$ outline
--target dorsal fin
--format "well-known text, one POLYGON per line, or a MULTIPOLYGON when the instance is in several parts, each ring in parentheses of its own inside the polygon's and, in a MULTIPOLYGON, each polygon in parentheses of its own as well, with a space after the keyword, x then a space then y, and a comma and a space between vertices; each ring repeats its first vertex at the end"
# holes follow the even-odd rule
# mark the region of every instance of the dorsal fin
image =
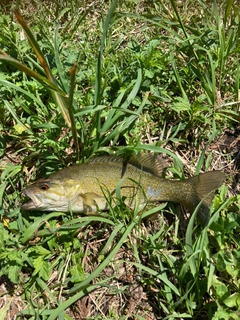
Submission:
POLYGON ((155 175, 155 176, 162 177, 163 171, 167 166, 167 165, 166 161, 160 156, 161 155, 148 153, 149 154, 139 153, 141 154, 131 156, 129 160, 129 163, 143 170, 151 173, 155 175))
POLYGON ((88 163, 105 162, 111 162, 128 163, 140 169, 153 174, 154 175, 160 177, 162 177, 163 171, 163 169, 167 167, 167 163, 166 162, 160 155, 148 153, 149 154, 140 153, 137 155, 132 155, 131 157, 127 158, 120 157, 116 156, 100 156, 94 157, 88 161, 88 163))
MULTIPOLYGON (((113 155, 105 155, 103 156, 95 156, 88 161, 87 163, 91 163, 106 162, 104 163, 111 162, 116 162, 123 163, 124 159, 124 158, 113 155)), ((126 160, 127 162, 127 159, 126 160)))

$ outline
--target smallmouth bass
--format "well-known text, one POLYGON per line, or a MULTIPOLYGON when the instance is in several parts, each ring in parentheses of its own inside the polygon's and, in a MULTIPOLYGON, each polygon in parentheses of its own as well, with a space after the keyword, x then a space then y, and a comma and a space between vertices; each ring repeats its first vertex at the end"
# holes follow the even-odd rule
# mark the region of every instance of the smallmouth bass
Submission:
POLYGON ((202 199, 204 199, 197 215, 199 221, 202 225, 206 225, 209 219, 209 207, 216 189, 223 183, 224 177, 223 173, 219 171, 212 171, 184 180, 169 180, 162 177, 162 171, 164 167, 164 163, 162 159, 157 156, 141 154, 127 159, 109 156, 94 158, 87 163, 74 165, 54 173, 45 179, 41 179, 26 187, 24 194, 30 198, 30 201, 22 205, 21 209, 26 210, 53 211, 92 214, 109 209, 104 195, 108 189, 112 197, 116 196, 116 186, 120 182, 121 190, 121 196, 125 198, 125 204, 133 208, 136 200, 143 205, 149 202, 168 201, 180 203, 192 213, 202 199))

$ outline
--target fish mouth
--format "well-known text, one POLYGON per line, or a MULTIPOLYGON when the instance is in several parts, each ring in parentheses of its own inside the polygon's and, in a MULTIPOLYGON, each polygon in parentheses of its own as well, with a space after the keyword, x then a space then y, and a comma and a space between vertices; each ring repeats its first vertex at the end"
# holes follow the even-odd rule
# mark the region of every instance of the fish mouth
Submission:
POLYGON ((27 202, 22 205, 21 208, 23 210, 30 210, 37 209, 41 206, 42 202, 40 198, 35 195, 32 194, 32 193, 25 189, 23 192, 23 194, 25 194, 29 199, 30 197, 30 201, 27 202))

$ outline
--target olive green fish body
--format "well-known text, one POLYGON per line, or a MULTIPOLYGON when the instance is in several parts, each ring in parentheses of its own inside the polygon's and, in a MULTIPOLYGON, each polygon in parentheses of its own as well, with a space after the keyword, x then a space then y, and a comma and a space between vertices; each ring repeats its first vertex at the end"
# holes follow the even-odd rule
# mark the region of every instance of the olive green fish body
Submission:
POLYGON ((49 176, 47 179, 39 180, 26 188, 24 192, 32 200, 21 207, 25 210, 37 210, 71 212, 91 214, 99 210, 107 210, 108 206, 106 200, 107 196, 116 197, 119 189, 121 194, 125 199, 125 203, 131 207, 135 205, 136 201, 141 204, 146 204, 147 202, 166 201, 170 201, 183 204, 188 209, 192 212, 201 200, 206 196, 198 213, 199 220, 204 224, 208 221, 209 211, 209 206, 213 196, 211 192, 220 186, 223 181, 223 174, 219 171, 214 171, 202 174, 186 180, 178 181, 161 178, 161 162, 155 157, 146 156, 141 158, 142 162, 135 159, 128 161, 120 158, 108 157, 103 157, 97 158, 85 164, 75 165, 71 167, 63 169, 49 176))

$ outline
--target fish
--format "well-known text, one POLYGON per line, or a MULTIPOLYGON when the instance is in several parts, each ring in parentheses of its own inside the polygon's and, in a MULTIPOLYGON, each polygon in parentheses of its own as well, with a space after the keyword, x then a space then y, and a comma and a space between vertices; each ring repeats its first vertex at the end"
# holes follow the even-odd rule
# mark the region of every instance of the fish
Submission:
POLYGON ((220 187, 224 180, 224 175, 221 171, 215 170, 204 173, 182 180, 167 179, 163 177, 162 173, 167 164, 163 160, 159 155, 146 154, 142 154, 124 158, 113 156, 101 156, 93 158, 89 162, 75 165, 64 168, 52 174, 45 179, 40 179, 26 187, 23 192, 30 200, 22 205, 21 210, 51 211, 64 212, 83 213, 87 215, 93 214, 97 214, 102 211, 107 211, 109 208, 107 196, 116 197, 118 188, 120 187, 121 196, 127 206, 133 208, 137 203, 143 206, 149 203, 167 201, 182 204, 191 214, 202 200, 202 202, 197 214, 197 218, 203 226, 207 225, 210 218, 209 209, 215 190, 220 187))

